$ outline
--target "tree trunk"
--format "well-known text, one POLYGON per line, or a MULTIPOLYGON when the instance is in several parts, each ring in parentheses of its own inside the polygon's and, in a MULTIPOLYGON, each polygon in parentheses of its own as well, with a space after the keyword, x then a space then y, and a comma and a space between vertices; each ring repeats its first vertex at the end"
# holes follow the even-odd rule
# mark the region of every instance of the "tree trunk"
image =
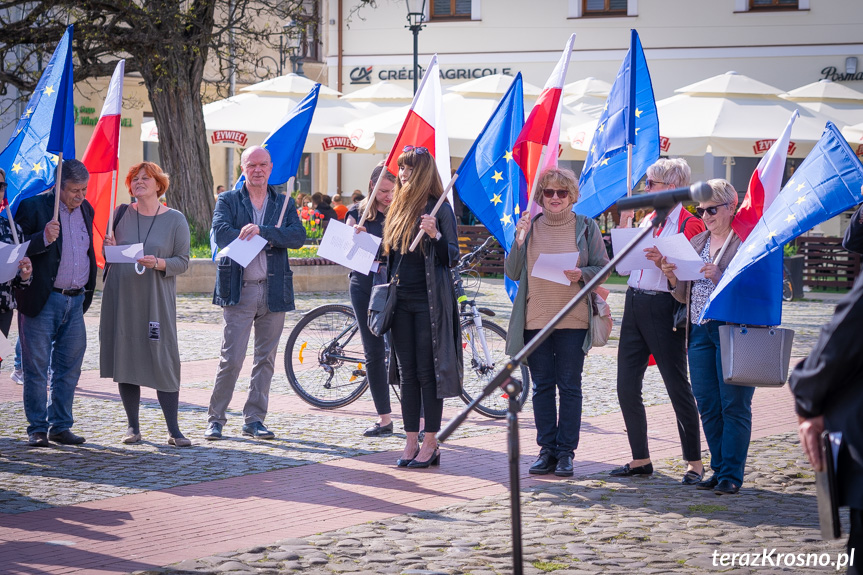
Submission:
POLYGON ((153 72, 147 65, 142 66, 142 74, 147 88, 159 134, 159 151, 163 170, 170 175, 171 183, 166 197, 168 205, 182 212, 188 220, 193 236, 203 242, 208 236, 215 204, 213 185, 202 105, 200 76, 188 70, 196 67, 195 63, 175 61, 177 73, 169 76, 153 72), (183 63, 187 66, 185 72, 180 72, 183 63))

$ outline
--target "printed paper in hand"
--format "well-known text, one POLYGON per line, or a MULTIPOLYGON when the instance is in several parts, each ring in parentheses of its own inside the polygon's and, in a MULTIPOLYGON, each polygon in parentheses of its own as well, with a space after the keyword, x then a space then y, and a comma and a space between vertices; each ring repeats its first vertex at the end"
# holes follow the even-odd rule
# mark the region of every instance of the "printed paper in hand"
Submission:
POLYGON ((143 243, 136 243, 136 244, 116 246, 105 246, 105 257, 107 263, 136 263, 143 255, 143 243))
POLYGON ((354 228, 336 220, 330 220, 318 250, 318 255, 363 274, 368 274, 374 262, 381 239, 365 232, 356 233, 354 228))
POLYGON ((238 238, 233 241, 218 253, 216 257, 227 257, 233 260, 243 267, 247 267, 266 245, 267 241, 261 235, 256 235, 249 239, 243 240, 238 238))
POLYGON ((579 252, 570 252, 566 253, 550 254, 541 253, 534 264, 531 276, 536 277, 564 285, 571 285, 570 280, 562 273, 566 270, 571 270, 577 267, 579 252))
MULTIPOLYGON (((616 264, 616 271, 620 274, 627 274, 634 270, 648 269, 655 268, 655 264, 651 261, 647 259, 643 249, 653 247, 655 243, 655 239, 650 234, 637 245, 623 258, 616 264)), ((628 243, 643 230, 640 228, 616 228, 611 230, 612 246, 615 254, 624 249, 628 243)))
POLYGON ((10 281, 18 274, 18 266, 21 260, 26 256, 26 252, 30 242, 28 241, 21 244, 7 244, 0 242, 0 283, 5 283, 10 281))
POLYGON ((704 274, 699 271, 704 265, 703 261, 684 234, 680 233, 665 237, 655 238, 655 245, 661 254, 666 257, 668 262, 676 265, 675 276, 682 281, 692 281, 700 279, 704 279, 704 274))

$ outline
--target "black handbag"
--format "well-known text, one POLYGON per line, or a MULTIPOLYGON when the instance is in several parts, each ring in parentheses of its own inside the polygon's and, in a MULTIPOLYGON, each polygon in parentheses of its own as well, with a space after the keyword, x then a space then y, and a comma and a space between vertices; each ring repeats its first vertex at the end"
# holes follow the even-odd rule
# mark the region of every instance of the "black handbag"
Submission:
POLYGON ((688 321, 687 305, 675 300, 673 308, 673 330, 684 329, 688 321))
POLYGON ((371 291, 368 309, 367 325, 370 331, 377 337, 381 337, 391 329, 397 299, 398 271, 401 263, 401 259, 390 282, 383 284, 373 286, 371 291))

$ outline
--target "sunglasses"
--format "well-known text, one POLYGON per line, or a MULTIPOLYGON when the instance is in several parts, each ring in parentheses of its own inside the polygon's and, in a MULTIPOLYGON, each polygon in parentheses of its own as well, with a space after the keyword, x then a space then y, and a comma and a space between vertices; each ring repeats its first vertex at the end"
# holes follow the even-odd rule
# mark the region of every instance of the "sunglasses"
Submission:
POLYGON ((655 187, 653 186, 660 185, 664 185, 668 184, 666 182, 651 180, 652 179, 647 179, 645 185, 645 189, 655 187))
POLYGON ((728 205, 728 203, 725 203, 705 208, 697 207, 696 211, 699 217, 703 217, 705 213, 711 216, 715 216, 717 213, 719 208, 723 207, 728 205))
POLYGON ((403 153, 414 151, 418 155, 429 153, 429 150, 425 147, 417 147, 409 145, 403 147, 403 153))
POLYGON ((0 182, 0 193, 5 193, 7 189, 7 183, 5 182, 0 182))
POLYGON ((563 189, 550 189, 548 188, 543 190, 543 195, 545 198, 552 199, 556 194, 558 198, 561 199, 567 198, 569 195, 569 190, 563 189))

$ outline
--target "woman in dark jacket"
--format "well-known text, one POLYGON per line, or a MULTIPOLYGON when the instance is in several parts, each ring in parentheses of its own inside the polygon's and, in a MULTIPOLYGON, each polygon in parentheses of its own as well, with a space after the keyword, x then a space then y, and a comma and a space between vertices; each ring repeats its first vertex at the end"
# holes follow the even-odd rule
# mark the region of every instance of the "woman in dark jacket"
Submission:
MULTIPOLYGON (((371 333, 366 322, 371 291, 373 285, 386 282, 386 266, 377 258, 378 269, 366 274, 351 271, 349 291, 352 305, 357 318, 365 356, 366 374, 374 403, 378 416, 378 421, 364 432, 365 437, 376 437, 393 433, 389 387, 387 379, 385 342, 382 337, 378 337, 371 333)), ((383 229, 387 210, 392 200, 396 179, 381 163, 373 170, 369 185, 370 199, 372 189, 383 171, 383 178, 363 227, 357 225, 366 209, 368 202, 368 198, 350 208, 346 216, 346 224, 378 237, 383 237, 383 229)))
POLYGON ((397 363, 402 392, 402 411, 406 440, 403 456, 396 462, 399 467, 422 468, 439 464, 440 458, 436 436, 441 426, 443 398, 459 396, 463 371, 457 310, 450 269, 457 265, 459 254, 457 231, 454 214, 448 203, 444 204, 435 216, 429 215, 443 190, 433 157, 425 147, 406 146, 398 159, 399 175, 394 199, 388 211, 382 244, 388 259, 389 274, 398 278, 398 295, 391 334, 396 361, 390 364, 392 378, 393 363, 397 363), (417 445, 421 406, 425 412, 425 436, 421 445, 417 445), (424 231, 424 237, 415 251, 409 251, 409 247, 419 230, 424 231))
MULTIPOLYGON (((14 312, 16 306, 14 290, 23 288, 31 283, 32 266, 29 258, 25 257, 19 262, 17 275, 8 282, 0 284, 0 329, 4 337, 8 337, 14 312)), ((9 244, 14 243, 14 238, 9 221, 6 215, 0 215, 0 241, 9 244)), ((0 167, 0 210, 8 206, 5 196, 7 187, 4 170, 0 167)), ((19 241, 24 237, 20 228, 16 223, 16 230, 19 241)))

